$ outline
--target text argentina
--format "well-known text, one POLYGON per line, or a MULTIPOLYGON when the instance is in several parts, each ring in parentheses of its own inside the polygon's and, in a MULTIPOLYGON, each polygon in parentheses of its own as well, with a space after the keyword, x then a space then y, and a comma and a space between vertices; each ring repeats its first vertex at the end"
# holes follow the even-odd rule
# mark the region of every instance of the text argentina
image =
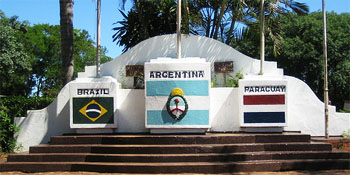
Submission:
POLYGON ((254 92, 286 92, 286 86, 282 85, 278 85, 280 86, 245 86, 244 88, 244 92, 249 92, 247 93, 254 92))
POLYGON ((150 71, 150 76, 149 78, 183 78, 200 78, 204 77, 204 71, 202 70, 198 70, 200 71, 150 71))

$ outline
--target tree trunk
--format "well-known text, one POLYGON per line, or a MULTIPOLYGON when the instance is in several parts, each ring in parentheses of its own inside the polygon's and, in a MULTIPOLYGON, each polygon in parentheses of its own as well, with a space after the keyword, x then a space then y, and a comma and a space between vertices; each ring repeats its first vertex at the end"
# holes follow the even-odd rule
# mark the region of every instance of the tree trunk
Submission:
POLYGON ((236 20, 235 17, 232 17, 232 18, 229 31, 228 30, 227 40, 224 42, 228 45, 230 45, 232 37, 233 37, 233 32, 236 20))
POLYGON ((205 22, 207 22, 206 27, 206 37, 209 37, 210 33, 211 19, 211 13, 209 9, 207 9, 207 15, 208 13, 207 17, 207 21, 205 22))
POLYGON ((217 12, 218 14, 218 9, 215 9, 214 12, 213 25, 212 29, 210 33, 210 38, 213 38, 215 28, 216 24, 215 26, 217 19, 217 14, 218 16, 217 12))
POLYGON ((60 0, 60 16, 61 44, 61 48, 62 70, 62 75, 63 85, 67 84, 68 82, 72 80, 74 69, 73 48, 73 0, 60 0))
POLYGON ((215 29, 214 36, 213 34, 213 39, 217 39, 217 37, 220 27, 222 19, 227 7, 226 8, 227 2, 227 0, 226 0, 222 1, 222 2, 219 15, 216 21, 215 27, 213 26, 215 29))

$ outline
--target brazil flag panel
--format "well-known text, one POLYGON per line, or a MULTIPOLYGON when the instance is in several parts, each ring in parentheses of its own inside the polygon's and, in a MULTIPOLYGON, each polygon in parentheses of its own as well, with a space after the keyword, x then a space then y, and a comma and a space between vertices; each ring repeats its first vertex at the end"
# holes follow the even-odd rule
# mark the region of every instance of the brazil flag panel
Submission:
POLYGON ((73 124, 113 124, 114 122, 114 102, 113 97, 78 97, 74 97, 73 100, 73 124))

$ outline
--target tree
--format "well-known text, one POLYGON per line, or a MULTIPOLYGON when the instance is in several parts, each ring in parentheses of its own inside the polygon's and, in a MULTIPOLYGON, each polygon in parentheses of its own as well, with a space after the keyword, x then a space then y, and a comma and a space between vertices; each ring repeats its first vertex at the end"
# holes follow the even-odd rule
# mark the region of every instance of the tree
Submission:
POLYGON ((227 8, 228 0, 190 0, 188 3, 191 10, 190 12, 193 13, 194 9, 199 12, 199 18, 196 19, 198 20, 192 20, 192 22, 196 22, 197 25, 194 25, 198 33, 201 35, 212 38, 217 39, 217 35, 219 30, 222 26, 222 22, 225 15, 228 11, 227 8))
MULTIPOLYGON (((184 0, 183 11, 185 12, 182 18, 183 22, 182 31, 186 33, 198 34, 219 40, 227 44, 231 44, 232 40, 236 37, 242 38, 243 33, 247 30, 238 30, 237 25, 242 24, 249 28, 254 28, 260 25, 259 14, 260 16, 260 0, 184 0)), ((148 1, 144 0, 134 0, 134 7, 127 15, 121 12, 125 19, 116 23, 122 26, 114 28, 117 32, 113 37, 114 41, 118 41, 117 44, 125 47, 125 51, 139 42, 152 36, 146 35, 149 33, 148 24, 157 24, 156 22, 152 22, 153 19, 161 20, 163 19, 155 17, 150 19, 142 14, 153 16, 150 14, 142 13, 140 7, 147 9, 146 4, 153 4, 154 12, 159 15, 167 11, 162 8, 157 8, 157 5, 165 2, 170 3, 174 6, 175 0, 148 1), (133 14, 138 12, 138 15, 133 14)), ((308 14, 308 8, 305 4, 296 2, 292 0, 266 0, 264 6, 265 6, 266 26, 267 35, 272 38, 275 49, 275 53, 277 54, 280 40, 279 19, 281 15, 288 15, 290 11, 299 14, 308 14)), ((157 35, 165 34, 167 33, 158 32, 157 35)), ((123 6, 127 0, 123 0, 122 2, 123 6)), ((175 10, 173 16, 175 16, 175 10)), ((175 9, 176 7, 171 7, 175 9)), ((176 21, 176 19, 171 20, 176 21)))
MULTIPOLYGON (((30 57, 32 67, 31 76, 28 84, 31 84, 36 96, 42 96, 55 97, 62 87, 62 83, 60 75, 62 64, 60 59, 61 55, 60 34, 60 26, 58 25, 39 24, 28 28, 27 33, 22 36, 22 40, 24 43, 26 51, 30 57)), ((83 30, 74 29, 74 52, 73 52, 75 64, 73 78, 77 76, 77 72, 82 72, 87 65, 94 65, 96 60, 96 47, 93 41, 90 37, 87 31, 83 30)), ((106 49, 102 47, 101 56, 101 63, 103 63, 112 59, 105 55, 106 49)))
POLYGON ((62 70, 63 86, 67 83, 72 80, 74 69, 73 48, 73 0, 60 0, 60 13, 61 39, 62 61, 62 70))
MULTIPOLYGON (((271 38, 273 42, 274 54, 277 55, 279 51, 280 47, 280 43, 283 38, 281 36, 280 23, 280 19, 283 15, 284 16, 290 17, 291 14, 303 15, 307 14, 309 10, 307 6, 305 4, 293 1, 294 0, 266 0, 264 4, 264 18, 265 28, 264 28, 266 31, 265 35, 267 35, 271 38)), ((260 6, 256 6, 257 3, 252 3, 255 4, 251 6, 253 16, 257 16, 256 15, 260 16, 261 12, 261 8, 260 6)), ((259 28, 259 27, 261 23, 262 22, 260 18, 256 18, 256 22, 249 22, 247 23, 250 28, 259 28)))
POLYGON ((150 1, 144 0, 135 0, 133 8, 129 11, 127 15, 122 11, 120 11, 124 18, 123 21, 119 21, 114 24, 121 25, 112 29, 117 32, 112 36, 113 40, 117 42, 120 46, 124 46, 123 52, 128 50, 135 45, 144 40, 154 36, 165 34, 176 33, 176 6, 175 1, 171 0, 150 1))
MULTIPOLYGON (((61 44, 60 25, 55 25, 41 24, 30 26, 28 22, 23 22, 17 21, 17 16, 7 18, 1 10, 0 13, 0 78, 0 94, 8 96, 36 96, 55 97, 63 86, 62 82, 61 73, 62 62, 61 57, 61 44)), ((83 71, 85 66, 90 65, 94 65, 96 61, 96 47, 94 42, 87 31, 83 30, 74 29, 74 50, 73 54, 75 59, 75 64, 73 78, 77 76, 77 72, 83 71)), ((104 54, 107 52, 106 48, 101 48, 101 63, 111 60, 112 59, 104 54)))
MULTIPOLYGON (((285 73, 297 76, 299 78, 306 81, 320 99, 323 99, 323 82, 324 76, 322 75, 323 69, 322 35, 322 12, 315 12, 306 17, 295 17, 296 21, 295 24, 285 21, 285 26, 283 29, 288 40, 283 43, 284 52, 283 57, 277 57, 276 60, 279 61, 281 66, 288 66, 285 73), (300 72, 296 72, 296 69, 301 69, 300 72)), ((350 13, 338 15, 335 13, 328 13, 327 18, 328 28, 327 26, 328 54, 329 94, 329 97, 333 104, 337 106, 339 110, 343 108, 344 101, 350 99, 350 73, 350 33, 350 13)))
POLYGON ((234 31, 235 27, 238 22, 243 22, 245 17, 248 16, 249 11, 243 9, 247 9, 247 5, 246 5, 244 0, 235 0, 230 2, 229 2, 228 6, 230 11, 231 11, 231 15, 229 19, 231 20, 230 22, 230 26, 226 33, 225 34, 226 37, 225 44, 230 44, 232 40, 235 36, 241 36, 241 35, 236 29, 236 35, 234 35, 234 31))
POLYGON ((9 18, 6 17, 4 13, 0 9, 0 73, 0 94, 9 96, 15 94, 27 96, 31 90, 26 83, 28 78, 29 78, 31 67, 28 57, 28 54, 24 50, 24 46, 21 42, 21 34, 25 33, 28 25, 26 22, 18 22, 16 16, 9 18))
POLYGON ((30 57, 32 67, 31 76, 28 81, 28 85, 30 85, 35 93, 36 94, 32 94, 36 96, 41 96, 44 90, 55 87, 61 87, 62 83, 61 84, 60 72, 61 65, 60 56, 61 51, 60 38, 60 26, 53 26, 46 24, 41 24, 39 25, 35 25, 32 27, 28 27, 27 33, 23 35, 22 40, 25 46, 26 51, 30 57))
MULTIPOLYGON (((279 67, 283 68, 286 75, 290 75, 298 78, 306 82, 320 99, 323 99, 323 63, 322 40, 322 12, 315 12, 305 16, 291 15, 292 20, 285 16, 280 18, 282 35, 280 36, 284 38, 281 42, 280 55, 273 55, 272 39, 267 39, 266 57, 269 60, 277 61, 279 67)), ((350 35, 348 31, 350 31, 350 13, 341 14, 329 13, 327 15, 328 62, 329 84, 329 96, 332 103, 336 106, 338 110, 343 108, 344 101, 350 99, 350 78, 349 74, 350 70, 350 35)), ((258 53, 255 48, 259 46, 259 42, 255 37, 256 32, 248 31, 244 40, 240 41, 233 46, 243 53, 254 57, 258 57, 258 53)))

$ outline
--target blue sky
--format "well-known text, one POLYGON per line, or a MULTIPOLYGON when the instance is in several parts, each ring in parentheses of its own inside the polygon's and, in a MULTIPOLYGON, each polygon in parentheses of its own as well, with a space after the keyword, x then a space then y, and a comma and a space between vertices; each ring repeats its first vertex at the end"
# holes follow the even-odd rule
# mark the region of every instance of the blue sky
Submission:
MULTIPOLYGON (((4 12, 7 17, 14 16, 14 15, 19 16, 19 20, 22 21, 27 20, 31 24, 44 24, 59 25, 59 0, 0 0, 0 9, 4 12)), ((118 11, 121 7, 120 0, 101 0, 102 3, 101 8, 102 9, 101 16, 101 45, 107 48, 108 51, 107 55, 113 58, 115 58, 122 54, 122 48, 116 45, 116 43, 112 41, 112 36, 115 32, 111 28, 116 27, 115 22, 122 20, 122 16, 118 11)), ((74 0, 74 8, 73 6, 74 13, 73 22, 74 28, 87 30, 91 36, 92 39, 95 40, 96 34, 96 0, 74 0)), ((350 13, 350 0, 326 0, 326 11, 334 11, 338 13, 343 13, 345 12, 350 13)), ((295 0, 299 2, 306 3, 309 7, 311 12, 316 11, 322 11, 322 0, 295 0)), ((131 5, 130 0, 127 2, 125 10, 130 9, 131 5)))

